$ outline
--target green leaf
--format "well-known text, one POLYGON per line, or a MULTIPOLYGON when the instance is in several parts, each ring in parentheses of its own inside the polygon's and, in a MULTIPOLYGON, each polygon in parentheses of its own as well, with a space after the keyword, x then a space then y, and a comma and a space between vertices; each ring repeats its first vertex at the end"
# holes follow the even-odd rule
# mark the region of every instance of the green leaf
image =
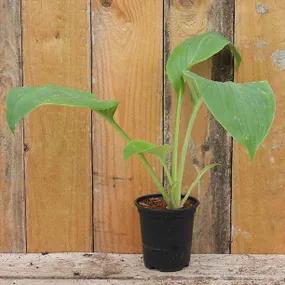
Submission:
POLYGON ((222 83, 209 80, 199 76, 193 72, 188 71, 184 72, 184 78, 188 81, 190 89, 194 89, 199 95, 203 97, 205 103, 210 111, 218 122, 228 131, 231 136, 248 149, 249 157, 253 158, 256 152, 258 147, 263 141, 267 135, 271 127, 275 113, 275 99, 271 88, 267 81, 263 81, 240 84, 229 82, 222 83))
POLYGON ((87 108, 92 110, 109 120, 113 120, 113 116, 119 103, 115 101, 105 101, 96 99, 95 95, 88 92, 84 92, 74 89, 61 87, 53 85, 48 85, 41 87, 31 87, 13 88, 9 91, 6 102, 7 106, 7 111, 6 115, 8 124, 11 130, 14 131, 17 123, 29 113, 38 107, 45 105, 55 105, 73 107, 87 108))
POLYGON ((166 69, 168 77, 178 95, 183 89, 184 85, 183 76, 183 72, 191 69, 195 65, 204 61, 210 58, 228 46, 234 56, 235 64, 238 68, 241 58, 238 52, 228 39, 224 37, 220 34, 215 32, 209 32, 204 34, 193 36, 183 42, 174 49, 170 55, 166 65, 166 69))
POLYGON ((158 158, 164 163, 165 163, 167 154, 168 154, 170 150, 170 146, 168 145, 158 145, 141 140, 132 140, 125 146, 124 151, 124 157, 127 161, 132 155, 137 154, 146 153, 150 153, 154 155, 158 158))

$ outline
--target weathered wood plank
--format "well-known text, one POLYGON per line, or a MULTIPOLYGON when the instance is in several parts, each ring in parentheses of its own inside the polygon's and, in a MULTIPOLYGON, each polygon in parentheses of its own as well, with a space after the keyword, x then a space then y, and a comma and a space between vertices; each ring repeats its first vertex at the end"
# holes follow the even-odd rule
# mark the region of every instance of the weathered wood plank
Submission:
POLYGON ((259 150, 255 159, 250 161, 243 148, 236 144, 234 148, 233 181, 233 252, 238 253, 285 253, 285 209, 284 205, 285 197, 284 184, 285 180, 284 171, 285 166, 284 131, 285 114, 284 109, 285 105, 284 88, 285 72, 284 58, 285 52, 285 3, 281 1, 268 0, 264 1, 245 1, 237 0, 236 5, 236 41, 241 53, 243 62, 236 75, 238 82, 262 80, 266 79, 270 82, 275 92, 277 101, 277 112, 271 133, 259 150))
MULTIPOLYGON (((26 166, 27 212, 27 246, 29 252, 50 251, 90 251, 92 247, 92 208, 91 143, 90 137, 91 131, 91 116, 89 111, 64 108, 46 107, 32 113, 25 122, 26 166)), ((24 0, 23 5, 23 29, 24 85, 37 85, 53 83, 82 89, 90 91, 90 34, 89 30, 90 14, 89 1, 82 0, 76 1, 60 0, 50 1, 42 1, 24 0)))
POLYGON ((6 123, 5 108, 5 100, 8 89, 12 86, 17 86, 21 85, 21 43, 20 2, 16 1, 0 0, 0 252, 25 252, 25 208, 24 181, 23 150, 23 129, 21 124, 17 129, 14 135, 9 131, 6 123))
POLYGON ((57 284, 54 279, 60 279, 58 284, 72 284, 72 279, 85 279, 86 284, 106 284, 102 280, 106 280, 112 284, 152 284, 183 284, 267 284, 285 284, 285 255, 204 255, 192 255, 191 266, 181 271, 172 273, 161 273, 157 271, 149 270, 144 267, 142 262, 141 255, 113 254, 108 254, 96 253, 92 254, 72 253, 66 253, 64 254, 49 254, 45 255, 37 254, 0 254, 0 285, 2 280, 8 279, 12 280, 23 279, 41 279, 42 284, 46 284, 47 280, 55 282, 50 284, 57 284), (97 283, 91 281, 95 279, 97 283), (67 281, 71 283, 63 283, 67 281))
POLYGON ((81 279, 74 280, 63 280, 59 279, 53 280, 34 280, 28 279, 16 280, 6 279, 0 280, 0 285, 22 285, 26 284, 37 285, 47 285, 45 284, 54 285, 74 285, 72 284, 81 285, 142 285, 281 285, 285 283, 281 281, 269 280, 222 280, 209 280, 209 278, 195 278, 191 280, 186 280, 180 281, 170 279, 164 280, 158 280, 154 281, 150 280, 92 280, 81 279))
MULTIPOLYGON (((206 164, 213 161, 219 163, 223 166, 214 170, 208 178, 203 180, 199 191, 194 194, 200 200, 201 204, 197 212, 195 220, 193 246, 193 252, 200 253, 225 253, 229 252, 231 224, 230 217, 231 185, 231 141, 220 126, 209 116, 205 108, 200 113, 199 118, 193 131, 193 136, 196 143, 190 147, 191 159, 189 159, 186 167, 185 184, 189 186, 196 173, 195 168, 200 169, 206 164)), ((231 38, 233 37, 233 25, 234 1, 230 0, 216 1, 186 1, 170 0, 165 7, 166 23, 165 48, 166 58, 171 49, 184 39, 192 35, 202 33, 208 30, 218 31, 231 38)), ((211 77, 211 68, 213 79, 218 80, 231 79, 232 74, 231 65, 224 55, 215 59, 214 67, 208 62, 202 64, 194 70, 199 73, 207 77, 211 77), (226 67, 222 69, 222 64, 227 63, 226 67)), ((165 84, 165 88, 164 137, 165 141, 171 140, 171 125, 174 119, 174 104, 175 96, 171 91, 170 85, 165 84)), ((189 101, 184 104, 181 134, 184 134, 191 111, 191 106, 189 101)))
MULTIPOLYGON (((132 138, 143 139, 156 143, 161 143, 162 93, 162 33, 163 1, 157 0, 148 1, 132 0, 104 1, 93 0, 93 16, 92 20, 93 40, 93 88, 99 98, 112 98, 120 101, 119 109, 116 117, 120 125, 129 133, 132 138)), ((140 195, 157 192, 156 188, 140 162, 135 158, 124 162, 122 153, 125 142, 108 124, 94 116, 93 142, 94 156, 94 231, 95 247, 97 251, 126 252, 141 252, 140 234, 138 223, 138 217, 134 204, 134 199, 140 195)), ((158 174, 161 170, 156 160, 151 160, 158 174)))
MULTIPOLYGON (((231 202, 232 180, 231 176, 232 160, 232 140, 220 124, 208 113, 208 132, 203 145, 201 145, 203 156, 208 157, 211 162, 218 162, 221 166, 215 168, 211 173, 208 189, 206 190, 204 198, 201 202, 201 206, 199 218, 199 235, 197 235, 195 243, 202 252, 221 253, 229 253, 231 244, 231 202), (206 243, 209 249, 205 252, 203 249, 206 243)), ((211 4, 208 16, 208 30, 219 32, 228 38, 233 41, 234 35, 234 10, 235 0, 214 0, 211 4)), ((212 64, 212 72, 211 76, 213 80, 225 82, 233 79, 233 63, 231 55, 229 51, 225 51, 214 57, 212 64)))

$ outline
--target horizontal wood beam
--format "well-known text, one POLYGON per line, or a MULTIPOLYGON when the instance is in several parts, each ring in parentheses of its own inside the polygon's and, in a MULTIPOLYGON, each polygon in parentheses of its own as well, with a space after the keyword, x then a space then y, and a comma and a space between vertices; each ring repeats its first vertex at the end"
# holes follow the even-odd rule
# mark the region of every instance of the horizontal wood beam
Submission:
POLYGON ((248 281, 244 280, 239 281, 235 280, 222 281, 220 280, 213 280, 209 281, 208 279, 205 280, 199 279, 199 281, 193 280, 189 280, 181 281, 180 280, 178 284, 175 279, 173 280, 160 280, 158 281, 146 280, 90 280, 86 281, 86 279, 82 279, 78 280, 79 279, 67 280, 62 279, 50 280, 38 280, 25 279, 20 280, 6 280, 0 284, 7 285, 11 284, 16 285, 27 285, 25 284, 34 285, 47 285, 45 284, 52 285, 250 285, 280 285, 285 283, 274 283, 274 281, 267 283, 263 281, 254 281, 254 283, 248 283, 248 281))
POLYGON ((56 254, 0 254, 0 284, 78 284, 134 284, 138 285, 147 284, 165 284, 169 285, 174 284, 186 285, 197 284, 209 284, 214 285, 218 284, 227 285, 264 284, 268 285, 273 284, 285 284, 285 255, 217 255, 213 254, 209 255, 204 254, 192 256, 191 266, 181 271, 173 273, 161 273, 157 271, 147 270, 143 265, 142 259, 141 255, 116 254, 88 253, 60 253, 56 254))

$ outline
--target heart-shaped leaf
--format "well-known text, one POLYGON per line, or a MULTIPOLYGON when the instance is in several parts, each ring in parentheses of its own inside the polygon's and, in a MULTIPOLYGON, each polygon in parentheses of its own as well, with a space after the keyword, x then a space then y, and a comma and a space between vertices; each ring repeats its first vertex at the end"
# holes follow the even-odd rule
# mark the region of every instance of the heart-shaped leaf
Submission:
POLYGON ((191 69, 195 65, 204 61, 210 58, 228 46, 232 53, 234 57, 236 66, 240 64, 241 59, 238 52, 228 39, 224 37, 220 34, 215 32, 209 32, 204 34, 193 36, 183 42, 174 49, 170 55, 167 62, 166 69, 168 77, 178 95, 183 89, 184 85, 183 76, 183 72, 191 69))
POLYGON ((56 105, 72 107, 88 108, 98 113, 108 120, 113 120, 113 116, 119 103, 115 101, 106 101, 97 99, 94 94, 87 92, 83 92, 75 89, 60 87, 53 85, 48 85, 41 87, 31 87, 13 88, 9 91, 6 102, 7 106, 7 121, 11 130, 14 131, 17 123, 30 112, 40 106, 45 105, 56 105))
POLYGON ((166 157, 170 150, 170 146, 168 145, 158 145, 141 140, 132 140, 125 146, 124 151, 124 158, 128 160, 131 156, 135 154, 150 153, 154 155, 161 161, 164 163, 166 162, 166 157))
POLYGON ((190 71, 186 71, 183 76, 188 82, 191 90, 195 90, 198 95, 202 97, 209 110, 220 124, 228 131, 230 135, 240 143, 245 146, 248 151, 250 157, 253 158, 259 145, 263 142, 271 127, 275 113, 275 101, 272 90, 268 82, 264 81, 240 84, 231 82, 222 83, 206 79, 190 71))

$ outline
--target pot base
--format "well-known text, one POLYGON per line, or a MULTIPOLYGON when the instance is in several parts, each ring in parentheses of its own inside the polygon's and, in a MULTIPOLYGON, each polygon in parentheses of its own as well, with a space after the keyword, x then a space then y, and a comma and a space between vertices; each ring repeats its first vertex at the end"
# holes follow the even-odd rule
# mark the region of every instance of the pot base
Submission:
POLYGON ((182 208, 174 210, 145 208, 139 203, 145 199, 157 197, 162 197, 158 194, 153 195, 148 195, 141 197, 136 200, 136 205, 138 209, 140 216, 141 229, 143 246, 143 256, 145 266, 150 269, 155 269, 164 272, 172 272, 181 270, 189 265, 190 261, 194 215, 199 202, 194 198, 190 197, 191 203, 193 206, 189 208, 182 208))
POLYGON ((161 272, 174 272, 179 271, 189 266, 190 262, 190 259, 189 262, 183 264, 183 263, 179 265, 173 266, 173 264, 177 264, 177 260, 174 259, 176 258, 172 256, 173 260, 170 259, 169 262, 166 262, 166 260, 161 260, 161 257, 159 253, 156 259, 152 251, 150 254, 151 255, 149 255, 145 249, 144 250, 144 264, 146 268, 153 270, 157 270, 161 272), (151 256, 151 260, 147 260, 149 259, 145 256, 151 256))
POLYGON ((145 267, 148 269, 153 270, 157 270, 161 272, 175 272, 180 271, 189 266, 189 262, 187 265, 181 267, 169 268, 170 269, 166 268, 157 268, 153 266, 148 266, 148 265, 144 263, 145 267))

